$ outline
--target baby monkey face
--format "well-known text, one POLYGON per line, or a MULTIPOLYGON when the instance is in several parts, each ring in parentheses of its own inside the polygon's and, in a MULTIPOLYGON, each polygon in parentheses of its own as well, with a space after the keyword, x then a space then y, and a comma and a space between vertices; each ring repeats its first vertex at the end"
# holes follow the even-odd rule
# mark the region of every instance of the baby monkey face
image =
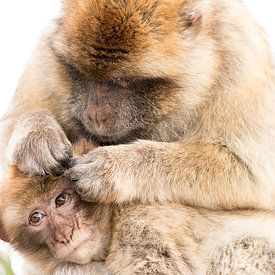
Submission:
POLYGON ((89 247, 93 247, 93 239, 92 234, 93 230, 92 225, 90 225, 86 222, 87 216, 85 209, 79 197, 73 189, 65 185, 53 190, 45 196, 43 195, 35 199, 28 209, 29 209, 26 223, 29 230, 32 234, 39 236, 39 238, 49 249, 52 255, 57 259, 64 260, 81 264, 90 262, 92 256, 89 247))
POLYGON ((57 264, 63 262, 71 262, 81 264, 86 264, 94 260, 103 260, 105 256, 105 252, 108 241, 108 234, 104 233, 108 230, 109 223, 108 216, 105 215, 106 207, 82 201, 79 196, 74 190, 69 181, 63 177, 54 178, 55 177, 37 177, 29 179, 23 179, 19 181, 14 193, 12 195, 12 202, 6 207, 3 217, 3 223, 10 242, 17 250, 23 251, 27 258, 32 259, 33 255, 41 254, 40 258, 45 258, 57 264))

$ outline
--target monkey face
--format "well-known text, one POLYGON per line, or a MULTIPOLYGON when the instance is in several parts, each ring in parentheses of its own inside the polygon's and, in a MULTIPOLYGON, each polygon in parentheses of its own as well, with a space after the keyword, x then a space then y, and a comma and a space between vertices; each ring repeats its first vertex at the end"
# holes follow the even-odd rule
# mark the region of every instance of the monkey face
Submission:
POLYGON ((95 140, 100 143, 114 143, 130 141, 134 139, 146 134, 146 130, 148 126, 158 121, 162 120, 166 113, 162 109, 162 101, 165 93, 172 85, 168 79, 156 78, 125 79, 120 81, 116 81, 88 80, 82 77, 82 81, 74 81, 72 87, 74 87, 72 92, 71 103, 72 112, 79 123, 83 125, 88 134, 95 140))
POLYGON ((29 212, 27 228, 41 239, 49 249, 51 253, 56 259, 79 263, 89 263, 92 257, 91 249, 94 245, 91 239, 91 232, 93 228, 84 225, 86 220, 80 205, 80 199, 73 189, 67 188, 66 189, 56 190, 45 200, 41 198, 36 199, 29 208, 29 212))
POLYGON ((178 80, 184 79, 183 61, 188 62, 185 58, 188 45, 183 46, 182 31, 194 22, 183 11, 188 6, 185 1, 160 1, 152 0, 148 1, 140 0, 121 1, 103 0, 98 1, 90 0, 80 0, 76 1, 66 0, 64 6, 64 15, 59 19, 57 29, 52 41, 52 48, 60 62, 64 65, 71 88, 71 114, 83 129, 85 131, 100 143, 120 143, 150 136, 149 125, 156 125, 166 120, 172 120, 171 116, 180 106, 178 80))
POLYGON ((95 260, 102 260, 105 256, 105 251, 108 240, 108 235, 105 231, 109 232, 109 218, 108 213, 103 213, 107 208, 83 202, 66 180, 62 178, 36 178, 29 180, 25 180, 24 188, 20 182, 19 190, 12 195, 14 199, 9 206, 5 209, 3 217, 5 230, 7 232, 10 243, 24 255, 31 260, 35 258, 40 260, 43 259, 52 263, 71 262, 81 264, 85 264, 95 260))

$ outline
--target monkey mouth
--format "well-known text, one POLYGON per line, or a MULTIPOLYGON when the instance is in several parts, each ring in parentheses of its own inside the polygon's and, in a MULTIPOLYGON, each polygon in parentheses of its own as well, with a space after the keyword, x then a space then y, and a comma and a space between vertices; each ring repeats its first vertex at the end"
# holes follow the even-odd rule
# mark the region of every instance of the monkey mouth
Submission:
POLYGON ((90 128, 91 127, 86 126, 84 136, 89 139, 91 139, 96 143, 101 146, 110 145, 114 145, 132 142, 136 140, 137 139, 143 137, 140 133, 144 132, 140 129, 126 129, 123 131, 118 132, 114 132, 107 134, 103 134, 99 133, 95 130, 90 128))
POLYGON ((79 245, 72 248, 71 252, 67 254, 68 255, 64 257, 65 260, 72 263, 83 265, 90 263, 91 261, 98 260, 94 258, 94 254, 93 248, 94 242, 89 239, 86 240, 81 242, 79 245))
POLYGON ((91 261, 91 257, 89 257, 88 252, 88 250, 85 251, 83 248, 84 244, 88 241, 83 241, 77 246, 70 245, 63 248, 63 251, 59 250, 58 252, 53 252, 52 255, 56 258, 60 260, 78 264, 83 265, 88 263, 91 261))
POLYGON ((89 237, 81 241, 76 243, 74 242, 70 242, 66 244, 54 245, 49 246, 52 256, 58 260, 70 262, 83 265, 88 263, 91 261, 92 257, 89 246, 93 247, 89 237))
POLYGON ((73 263, 83 265, 87 264, 93 260, 89 257, 84 257, 80 254, 82 253, 78 253, 78 249, 77 249, 74 251, 67 257, 66 258, 67 261, 73 263))
MULTIPOLYGON (((75 117, 75 122, 82 137, 86 138, 89 140, 91 139, 92 141, 101 146, 108 145, 114 145, 132 142, 136 140, 137 139, 144 137, 145 134, 146 136, 146 132, 143 128, 137 127, 130 127, 132 126, 125 127, 124 125, 124 129, 117 131, 115 129, 108 131, 104 132, 100 132, 87 120, 82 121, 76 118, 75 117)), ((74 138, 73 136, 72 139, 74 138)))

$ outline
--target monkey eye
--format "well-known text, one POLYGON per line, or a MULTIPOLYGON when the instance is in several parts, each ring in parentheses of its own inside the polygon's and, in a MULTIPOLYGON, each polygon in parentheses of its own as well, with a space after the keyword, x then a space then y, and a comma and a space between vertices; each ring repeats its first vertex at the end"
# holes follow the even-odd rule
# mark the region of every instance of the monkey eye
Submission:
POLYGON ((42 211, 38 210, 36 210, 32 212, 29 217, 29 222, 31 225, 35 225, 36 226, 40 224, 45 216, 46 216, 46 213, 42 211))
POLYGON ((69 198, 69 194, 63 193, 62 194, 58 196, 55 200, 55 203, 57 208, 62 206, 67 202, 69 198))

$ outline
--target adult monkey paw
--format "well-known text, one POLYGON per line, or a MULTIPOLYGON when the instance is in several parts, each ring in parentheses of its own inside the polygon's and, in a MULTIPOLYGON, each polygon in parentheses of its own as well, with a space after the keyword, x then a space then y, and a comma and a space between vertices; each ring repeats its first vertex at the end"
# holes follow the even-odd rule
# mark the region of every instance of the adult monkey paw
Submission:
POLYGON ((114 179, 115 177, 116 157, 113 151, 114 145, 109 147, 103 147, 95 149, 91 151, 87 154, 73 160, 71 163, 72 168, 69 169, 65 174, 67 178, 74 182, 75 188, 77 192, 81 195, 82 199, 89 201, 102 201, 106 202, 113 201, 114 197, 114 188, 115 184, 114 179))
MULTIPOLYGON (((150 146, 154 142, 140 141, 135 143, 127 145, 122 145, 103 147, 98 148, 79 158, 74 160, 72 163, 72 167, 66 173, 66 177, 73 181, 77 192, 81 195, 82 199, 89 201, 109 203, 113 202, 120 203, 140 199, 141 193, 144 195, 144 187, 146 182, 149 178, 153 180, 153 170, 148 171, 148 162, 157 164, 155 155, 157 152, 156 148, 150 146)), ((143 198, 148 200, 148 196, 141 196, 143 198)))
POLYGON ((16 165, 20 171, 29 176, 50 174, 55 175, 61 175, 69 166, 72 155, 71 148, 71 144, 59 123, 55 119, 55 118, 47 113, 42 111, 38 112, 34 112, 26 114, 20 117, 16 124, 9 142, 8 147, 9 164, 16 165))

